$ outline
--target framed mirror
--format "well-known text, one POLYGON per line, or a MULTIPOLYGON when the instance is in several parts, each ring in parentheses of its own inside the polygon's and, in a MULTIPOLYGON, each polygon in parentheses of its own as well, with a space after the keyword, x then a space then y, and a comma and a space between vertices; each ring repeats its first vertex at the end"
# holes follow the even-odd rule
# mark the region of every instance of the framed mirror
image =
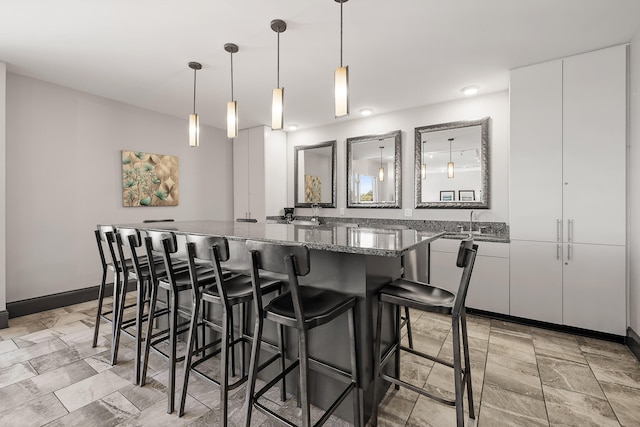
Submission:
POLYGON ((295 207, 310 207, 314 206, 335 208, 336 204, 336 140, 313 145, 295 146, 294 169, 294 197, 295 207))
POLYGON ((389 133, 347 138, 347 208, 400 208, 401 204, 401 131, 397 130, 389 133))
POLYGON ((488 147, 489 141, 488 130, 489 116, 478 120, 459 121, 415 128, 415 208, 489 208, 489 164, 488 147))

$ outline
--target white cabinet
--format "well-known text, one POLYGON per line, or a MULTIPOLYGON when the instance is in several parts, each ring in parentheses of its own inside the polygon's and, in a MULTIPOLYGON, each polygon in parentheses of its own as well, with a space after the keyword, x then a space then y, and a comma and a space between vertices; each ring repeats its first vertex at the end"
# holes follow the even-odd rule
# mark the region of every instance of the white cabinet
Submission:
POLYGON ((261 222, 265 221, 266 216, 282 215, 282 208, 286 205, 287 199, 286 195, 287 181, 286 168, 281 166, 286 160, 286 133, 272 130, 265 126, 257 127, 240 131, 237 138, 231 141, 233 145, 234 204, 234 218, 253 218, 261 222))
MULTIPOLYGON (((468 291, 466 303, 467 307, 496 313, 509 314, 509 244, 503 243, 476 241, 478 251, 468 291)), ((431 284, 446 289, 452 292, 457 292, 461 277, 462 269, 456 266, 456 261, 460 240, 448 239, 440 239, 431 243, 431 284)))
POLYGON ((619 46, 511 71, 510 210, 511 258, 510 277, 510 315, 621 335, 625 334, 625 317, 626 151, 626 46, 619 46))

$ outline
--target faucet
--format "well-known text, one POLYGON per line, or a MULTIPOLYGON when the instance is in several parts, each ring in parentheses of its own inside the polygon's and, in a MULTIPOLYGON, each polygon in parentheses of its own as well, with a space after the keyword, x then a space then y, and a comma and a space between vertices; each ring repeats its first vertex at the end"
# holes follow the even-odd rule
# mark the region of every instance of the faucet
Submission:
POLYGON ((469 228, 469 232, 470 234, 473 233, 473 216, 474 212, 475 211, 471 210, 470 215, 469 228))
POLYGON ((313 211, 313 215, 311 221, 318 222, 319 222, 319 216, 318 218, 320 206, 317 204, 315 203, 311 205, 311 207, 313 211))

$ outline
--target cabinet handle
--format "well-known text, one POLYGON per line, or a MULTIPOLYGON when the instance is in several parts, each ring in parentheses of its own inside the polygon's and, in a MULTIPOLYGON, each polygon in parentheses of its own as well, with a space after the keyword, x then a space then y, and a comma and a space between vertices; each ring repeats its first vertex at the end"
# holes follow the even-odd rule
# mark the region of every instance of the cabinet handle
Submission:
POLYGON ((561 230, 562 226, 562 222, 561 219, 557 219, 557 242, 560 242, 561 240, 562 231, 561 230))
POLYGON ((567 261, 571 261, 572 257, 572 246, 573 245, 569 244, 567 246, 567 261))
POLYGON ((561 244, 559 243, 557 244, 557 248, 556 259, 559 260, 560 260, 560 256, 561 244))
POLYGON ((568 224, 568 242, 572 242, 574 241, 573 236, 573 222, 572 218, 567 220, 568 224))

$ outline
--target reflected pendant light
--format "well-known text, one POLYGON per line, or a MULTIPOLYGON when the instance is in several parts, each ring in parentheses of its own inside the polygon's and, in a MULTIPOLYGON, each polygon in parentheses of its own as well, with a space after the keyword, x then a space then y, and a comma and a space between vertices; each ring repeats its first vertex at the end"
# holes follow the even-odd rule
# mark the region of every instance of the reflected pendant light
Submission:
POLYGON ((380 158, 379 178, 379 181, 384 181, 384 169, 382 163, 382 153, 384 146, 381 146, 379 147, 381 151, 380 158))
POLYGON ((421 179, 424 180, 426 179, 427 166, 424 160, 424 147, 425 141, 422 141, 422 146, 421 157, 422 161, 421 166, 421 179))
POLYGON ((229 52, 231 57, 231 100, 227 104, 227 138, 233 138, 237 137, 238 133, 238 110, 237 103, 234 98, 233 71, 233 54, 238 52, 239 49, 237 45, 232 43, 228 43, 224 45, 225 51, 229 52))
POLYGON ((199 118, 196 112, 196 72, 202 68, 201 64, 197 62, 189 62, 188 65, 190 68, 194 70, 194 82, 193 105, 193 113, 189 115, 189 147, 199 147, 199 118))
POLYGON ((343 66, 343 4, 349 0, 334 0, 340 4, 340 67, 335 69, 334 73, 335 109, 335 117, 337 118, 349 115, 349 73, 348 66, 343 66))
POLYGON ((272 130, 281 130, 283 127, 283 106, 284 88, 280 87, 279 73, 280 67, 280 34, 286 30, 286 23, 279 19, 271 21, 271 29, 277 33, 277 87, 272 92, 272 124, 271 126, 272 130))
POLYGON ((449 161, 447 165, 447 172, 448 178, 454 178, 454 164, 451 160, 451 144, 454 139, 455 138, 450 138, 448 139, 450 146, 449 161))

